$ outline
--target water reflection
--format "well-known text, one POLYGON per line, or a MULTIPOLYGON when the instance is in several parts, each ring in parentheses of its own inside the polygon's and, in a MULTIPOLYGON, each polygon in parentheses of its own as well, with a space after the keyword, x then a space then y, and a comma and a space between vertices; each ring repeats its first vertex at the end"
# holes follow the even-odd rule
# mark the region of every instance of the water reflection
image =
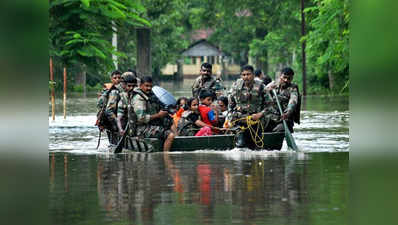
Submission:
MULTIPOLYGON (((300 147, 306 153, 295 153, 286 150, 286 146, 279 152, 258 151, 258 152, 233 150, 224 152, 210 151, 198 151, 191 153, 174 153, 166 154, 158 153, 144 154, 138 153, 115 155, 108 153, 106 137, 102 139, 100 149, 96 150, 98 131, 94 126, 95 118, 95 97, 80 98, 71 96, 68 101, 68 115, 66 121, 62 117, 62 109, 58 107, 56 121, 49 120, 49 211, 52 224, 289 224, 347 224, 349 127, 348 97, 308 97, 301 118, 301 124, 295 127, 294 137, 300 147)), ((177 97, 190 95, 190 79, 182 83, 162 82, 162 86, 169 90, 177 97)))
MULTIPOLYGON (((229 224, 233 223, 244 224, 319 224, 320 219, 344 212, 348 198, 346 192, 348 176, 348 153, 341 153, 330 156, 326 153, 311 155, 283 154, 276 158, 272 153, 267 157, 254 155, 250 158, 233 160, 226 154, 145 154, 136 153, 121 155, 77 156, 65 154, 50 154, 50 214, 56 224, 71 224, 76 220, 92 220, 95 224, 114 221, 123 221, 129 224, 229 224), (58 199, 63 199, 64 204, 55 204, 58 199)), ((347 222, 345 216, 341 215, 334 218, 332 222, 347 222)))

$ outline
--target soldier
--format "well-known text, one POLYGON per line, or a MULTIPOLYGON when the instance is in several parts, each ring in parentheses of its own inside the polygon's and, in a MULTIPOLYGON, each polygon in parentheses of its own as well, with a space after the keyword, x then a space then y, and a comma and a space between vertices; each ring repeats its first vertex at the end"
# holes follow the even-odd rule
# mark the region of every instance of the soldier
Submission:
POLYGON ((123 76, 121 82, 121 86, 124 90, 125 91, 120 94, 120 100, 118 104, 117 115, 117 124, 120 137, 124 135, 124 129, 127 123, 129 123, 129 130, 127 131, 129 136, 135 136, 135 132, 136 116, 133 108, 131 105, 131 101, 133 97, 134 93, 133 89, 135 88, 137 84, 137 80, 136 79, 133 75, 129 74, 123 76))
POLYGON ((273 81, 266 86, 266 90, 270 91, 271 95, 266 95, 266 102, 267 106, 265 110, 268 124, 265 131, 280 132, 284 131, 282 120, 286 120, 288 126, 290 131, 293 132, 293 128, 294 122, 299 123, 300 115, 300 97, 298 87, 296 84, 292 83, 294 72, 291 68, 287 67, 281 71, 281 75, 278 82, 273 81), (275 89, 277 95, 282 108, 283 113, 281 116, 275 97, 272 92, 273 89, 275 89))
POLYGON ((98 92, 98 97, 97 106, 98 110, 102 110, 101 109, 104 104, 108 99, 109 93, 105 93, 108 91, 109 91, 117 86, 120 82, 121 76, 121 72, 117 70, 115 71, 113 71, 110 77, 111 81, 111 83, 104 83, 102 91, 99 94, 98 92))
POLYGON ((254 73, 255 75, 255 79, 258 80, 262 81, 264 84, 265 85, 270 84, 268 83, 272 82, 272 79, 267 75, 263 73, 261 69, 257 69, 257 71, 256 69, 254 73))
POLYGON ((137 81, 137 86, 141 85, 140 84, 140 79, 137 75, 137 72, 136 71, 129 68, 127 71, 128 72, 122 73, 124 74, 128 75, 126 74, 133 75, 134 77, 137 81))
POLYGON ((215 94, 219 95, 222 94, 222 89, 225 89, 222 85, 221 80, 212 76, 212 65, 208 63, 203 63, 201 66, 200 72, 200 76, 194 81, 192 88, 192 93, 193 97, 198 98, 202 90, 208 90, 215 94))
POLYGON ((118 136, 117 132, 116 119, 116 109, 115 105, 117 104, 118 99, 117 99, 120 87, 119 84, 121 77, 121 72, 116 70, 112 72, 111 77, 112 84, 104 84, 104 88, 98 100, 97 105, 98 111, 97 116, 97 120, 96 124, 99 128, 101 133, 105 128, 108 138, 110 144, 116 144, 118 136))
MULTIPOLYGON (((242 68, 241 74, 241 78, 236 81, 232 86, 229 92, 229 101, 228 105, 230 118, 229 116, 229 121, 239 121, 239 125, 247 125, 244 118, 251 115, 251 120, 257 121, 261 119, 264 115, 265 101, 265 97, 266 93, 264 84, 260 81, 254 79, 253 66, 247 65, 242 68)), ((250 134, 250 131, 247 129, 238 134, 236 146, 239 147, 243 147, 256 148, 252 139, 253 138, 250 134)), ((254 126, 254 130, 261 131, 254 126)), ((257 135, 261 136, 263 134, 259 133, 257 135)))
POLYGON ((148 76, 141 79, 141 83, 139 87, 134 90, 137 94, 134 95, 132 102, 132 106, 133 106, 137 116, 137 126, 136 130, 137 136, 144 137, 153 137, 158 138, 164 141, 163 151, 169 151, 173 142, 175 135, 170 129, 171 123, 170 126, 165 126, 164 121, 168 119, 169 115, 167 111, 161 110, 161 106, 160 102, 157 97, 153 94, 152 89, 152 78, 148 76))

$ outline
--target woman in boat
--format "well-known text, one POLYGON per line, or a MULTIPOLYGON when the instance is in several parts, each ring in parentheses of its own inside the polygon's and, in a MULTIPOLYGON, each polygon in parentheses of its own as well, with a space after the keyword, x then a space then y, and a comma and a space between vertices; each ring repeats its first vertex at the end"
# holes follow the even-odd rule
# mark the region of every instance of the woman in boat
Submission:
POLYGON ((199 102, 197 98, 190 98, 187 102, 189 109, 184 111, 182 114, 181 118, 178 122, 177 130, 179 136, 208 136, 212 134, 211 129, 220 129, 213 126, 210 126, 202 121, 201 118, 199 110, 199 102))

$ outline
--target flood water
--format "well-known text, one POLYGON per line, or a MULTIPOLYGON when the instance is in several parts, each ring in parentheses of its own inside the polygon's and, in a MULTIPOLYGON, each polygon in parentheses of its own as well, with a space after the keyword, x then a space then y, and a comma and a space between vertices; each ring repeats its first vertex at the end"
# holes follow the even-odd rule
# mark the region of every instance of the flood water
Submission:
MULTIPOLYGON (((348 224, 349 150, 349 122, 350 116, 347 97, 308 97, 303 104, 301 124, 295 126, 294 138, 302 151, 297 153, 287 150, 285 142, 281 151, 254 151, 233 149, 229 151, 220 151, 200 150, 188 153, 178 152, 166 154, 160 153, 136 153, 115 155, 107 150, 107 141, 103 134, 99 150, 95 149, 98 137, 98 130, 94 127, 95 119, 95 95, 90 95, 86 98, 70 94, 67 103, 67 119, 62 116, 62 99, 57 97, 56 120, 49 119, 49 213, 52 224, 182 224, 312 224, 348 224)), ((178 83, 164 82, 160 84, 177 97, 190 95, 191 79, 178 83)), ((227 88, 232 83, 226 82, 227 88)))

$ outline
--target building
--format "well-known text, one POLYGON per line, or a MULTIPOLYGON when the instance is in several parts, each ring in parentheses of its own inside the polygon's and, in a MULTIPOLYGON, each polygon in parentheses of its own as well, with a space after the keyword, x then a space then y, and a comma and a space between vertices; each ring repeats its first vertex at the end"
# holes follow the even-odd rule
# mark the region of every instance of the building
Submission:
MULTIPOLYGON (((202 39, 197 41, 192 44, 186 49, 181 53, 181 58, 179 61, 181 64, 181 68, 182 74, 184 78, 197 77, 199 73, 200 67, 202 63, 207 62, 213 65, 213 74, 226 78, 230 75, 238 75, 240 72, 240 66, 235 64, 232 58, 228 57, 218 48, 210 43, 206 39, 202 39)), ((167 64, 161 71, 163 75, 175 75, 178 71, 178 65, 174 64, 167 64)))

